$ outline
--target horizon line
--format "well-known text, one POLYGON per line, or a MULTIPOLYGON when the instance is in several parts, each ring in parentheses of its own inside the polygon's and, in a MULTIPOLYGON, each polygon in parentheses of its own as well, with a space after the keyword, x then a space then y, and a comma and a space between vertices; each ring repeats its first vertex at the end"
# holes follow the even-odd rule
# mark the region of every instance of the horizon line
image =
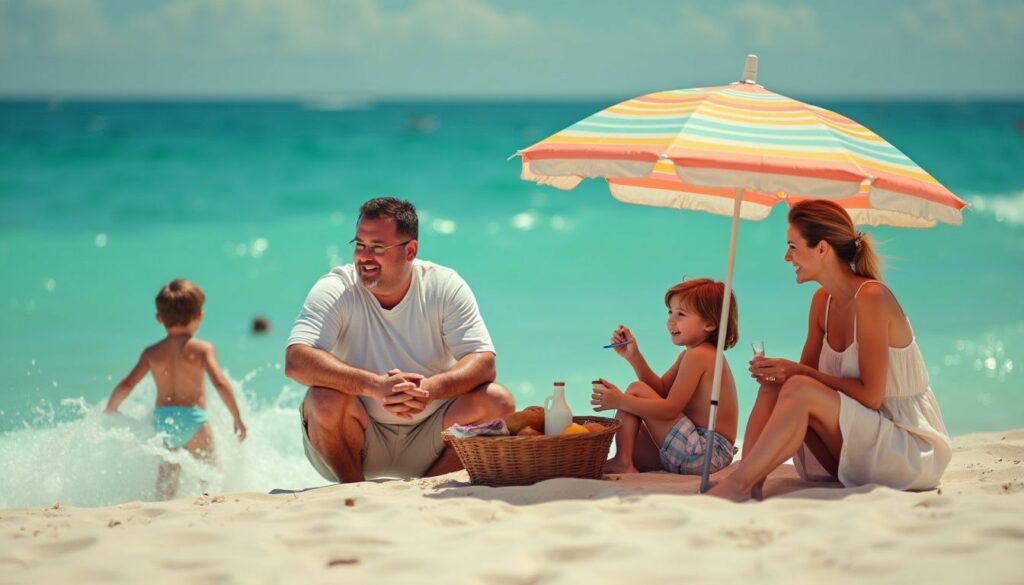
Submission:
MULTIPOLYGON (((126 101, 149 102, 172 101, 192 102, 201 101, 224 102, 281 102, 285 103, 304 102, 348 102, 355 105, 394 102, 565 102, 623 100, 643 94, 619 94, 615 92, 601 93, 535 94, 459 93, 455 94, 425 93, 319 91, 299 92, 207 92, 193 91, 171 92, 83 91, 0 91, 0 101, 10 102, 15 101, 71 102, 78 101, 126 101)), ((963 93, 951 94, 921 93, 811 93, 785 94, 789 97, 798 96, 802 100, 841 101, 916 101, 937 102, 982 101, 1024 101, 1024 93, 963 93)))

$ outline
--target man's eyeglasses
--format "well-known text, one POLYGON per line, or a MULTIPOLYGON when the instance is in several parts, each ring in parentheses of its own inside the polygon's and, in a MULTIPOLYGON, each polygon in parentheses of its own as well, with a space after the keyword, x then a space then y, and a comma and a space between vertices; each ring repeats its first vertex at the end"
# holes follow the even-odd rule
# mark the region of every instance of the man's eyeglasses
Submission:
POLYGON ((349 243, 354 245, 355 252, 361 252, 368 251, 374 255, 381 255, 389 249, 405 245, 411 242, 411 239, 406 241, 390 245, 372 244, 366 244, 353 239, 349 243))

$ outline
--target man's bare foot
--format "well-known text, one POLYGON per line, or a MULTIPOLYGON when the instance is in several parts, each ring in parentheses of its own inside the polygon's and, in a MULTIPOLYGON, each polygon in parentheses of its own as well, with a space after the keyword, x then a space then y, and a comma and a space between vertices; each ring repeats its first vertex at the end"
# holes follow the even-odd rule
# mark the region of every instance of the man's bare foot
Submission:
POLYGON ((751 495, 749 491, 742 490, 727 478, 714 485, 703 494, 726 499, 736 502, 744 502, 750 499, 751 495))
POLYGON ((632 474, 639 473, 639 470, 630 462, 624 462, 614 458, 606 461, 603 469, 603 473, 608 474, 632 474))

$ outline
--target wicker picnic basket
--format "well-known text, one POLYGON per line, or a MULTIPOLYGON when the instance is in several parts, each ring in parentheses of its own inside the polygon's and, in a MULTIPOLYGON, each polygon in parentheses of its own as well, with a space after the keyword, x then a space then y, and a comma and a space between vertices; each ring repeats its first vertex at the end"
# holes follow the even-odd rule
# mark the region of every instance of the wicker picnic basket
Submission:
POLYGON ((546 436, 515 436, 458 438, 444 432, 444 440, 453 447, 469 474, 472 484, 494 486, 528 485, 547 479, 566 477, 600 479, 612 440, 621 423, 615 418, 577 416, 572 421, 581 424, 595 422, 604 426, 604 430, 568 435, 546 436))

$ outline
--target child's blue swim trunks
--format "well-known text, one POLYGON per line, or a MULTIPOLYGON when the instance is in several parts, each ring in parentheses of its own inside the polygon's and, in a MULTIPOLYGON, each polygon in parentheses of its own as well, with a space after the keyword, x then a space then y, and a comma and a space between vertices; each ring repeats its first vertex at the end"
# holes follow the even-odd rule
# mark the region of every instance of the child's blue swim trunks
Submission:
MULTIPOLYGON (((663 469, 673 473, 691 475, 701 475, 707 444, 708 429, 695 426, 693 422, 684 415, 670 430, 659 450, 660 461, 663 469)), ((711 472, 715 472, 728 466, 732 461, 736 450, 733 445, 718 433, 715 433, 712 441, 711 472)))
POLYGON ((180 448, 188 444, 194 436, 208 419, 206 411, 198 407, 176 406, 155 407, 153 421, 156 432, 165 434, 164 443, 168 448, 180 448))

